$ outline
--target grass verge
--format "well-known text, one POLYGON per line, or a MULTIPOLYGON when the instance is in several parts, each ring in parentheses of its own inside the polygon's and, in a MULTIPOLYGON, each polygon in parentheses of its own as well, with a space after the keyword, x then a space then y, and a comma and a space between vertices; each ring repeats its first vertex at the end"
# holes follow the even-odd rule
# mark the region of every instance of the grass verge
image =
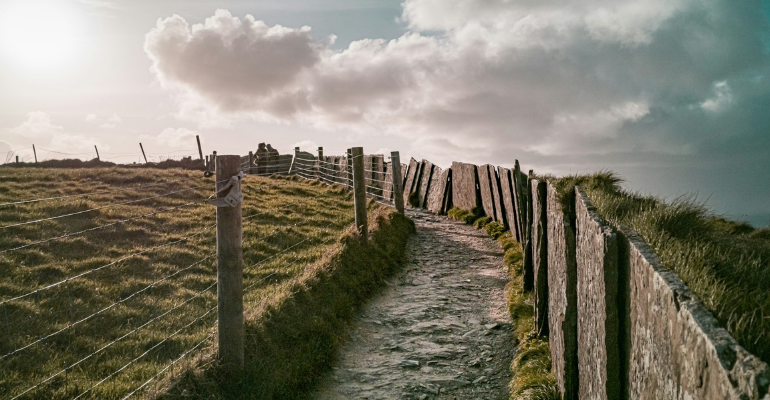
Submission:
POLYGON ((534 328, 534 304, 533 293, 524 291, 523 270, 523 259, 520 244, 513 239, 510 231, 505 231, 504 226, 498 222, 492 222, 489 217, 485 217, 477 210, 473 212, 452 207, 447 214, 450 218, 472 224, 479 229, 483 229, 500 244, 504 251, 504 260, 510 279, 506 289, 507 304, 514 328, 514 338, 518 344, 516 356, 511 364, 512 380, 510 384, 511 400, 555 400, 559 398, 555 377, 551 371, 550 347, 547 338, 536 336, 534 328))
POLYGON ((692 197, 681 197, 668 202, 657 198, 621 190, 619 184, 622 180, 611 172, 601 172, 593 175, 576 175, 557 179, 549 177, 565 200, 574 195, 574 186, 578 185, 586 191, 600 215, 615 226, 624 225, 636 230, 658 255, 664 266, 676 272, 733 337, 744 347, 764 361, 770 363, 770 298, 770 234, 770 228, 756 229, 744 222, 730 221, 715 215, 692 197))
POLYGON ((242 379, 235 381, 225 379, 217 366, 200 362, 197 368, 191 369, 163 395, 163 399, 194 398, 223 399, 300 399, 305 397, 316 381, 332 364, 346 324, 364 302, 382 283, 384 279, 399 267, 409 234, 415 231, 411 220, 393 211, 375 205, 370 208, 370 241, 368 245, 361 243, 352 227, 345 232, 337 243, 319 260, 293 279, 273 288, 270 296, 246 314, 246 368, 242 379))

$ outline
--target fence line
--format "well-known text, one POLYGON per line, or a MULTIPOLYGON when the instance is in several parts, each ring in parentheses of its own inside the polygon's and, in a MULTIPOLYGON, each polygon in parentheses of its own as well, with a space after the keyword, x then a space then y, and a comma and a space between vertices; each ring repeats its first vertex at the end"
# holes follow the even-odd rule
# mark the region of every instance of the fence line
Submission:
POLYGON ((4 355, 0 356, 0 360, 1 360, 26 349, 32 346, 42 342, 50 338, 82 323, 129 300, 138 294, 144 292, 160 283, 165 281, 204 262, 205 261, 216 256, 216 254, 213 254, 202 259, 176 272, 154 282, 149 285, 110 305, 88 316, 68 325, 65 327, 57 331, 42 337, 24 346, 4 355))
POLYGON ((137 203, 143 201, 164 197, 171 195, 194 190, 197 190, 205 186, 199 186, 166 193, 141 199, 132 200, 123 202, 115 203, 103 206, 57 216, 38 219, 36 220, 29 221, 0 226, 0 229, 4 229, 12 227, 20 226, 42 222, 52 220, 73 216, 117 206, 137 203))
POLYGON ((129 218, 87 229, 41 240, 13 248, 5 249, 0 251, 0 254, 12 251, 23 249, 31 246, 56 240, 62 239, 97 230, 106 228, 107 227, 119 225, 130 221, 147 218, 147 217, 180 209, 191 205, 200 204, 204 204, 203 200, 199 201, 191 202, 182 205, 169 208, 129 218))
POLYGON ((188 303, 218 284, 215 282, 205 289, 197 293, 185 301, 162 314, 157 316, 138 327, 105 345, 94 352, 74 363, 56 373, 12 398, 14 400, 56 377, 99 353, 132 334, 145 327, 155 321, 167 315, 171 312, 188 303))
MULTIPOLYGON (((44 373, 23 383, 31 386, 22 389, 17 387, 13 390, 23 390, 11 399, 17 399, 35 390, 39 391, 49 384, 56 378, 75 369, 79 366, 78 373, 85 368, 82 364, 152 324, 170 316, 182 316, 183 318, 174 317, 168 324, 174 323, 175 331, 167 335, 157 343, 153 341, 151 347, 139 350, 140 354, 134 357, 131 351, 135 349, 134 344, 138 339, 125 340, 129 343, 116 347, 123 348, 130 345, 128 354, 123 353, 122 365, 105 376, 96 371, 92 379, 84 375, 86 389, 73 398, 78 399, 88 395, 95 396, 94 390, 141 360, 187 329, 211 315, 224 315, 224 311, 217 311, 218 305, 210 308, 183 326, 179 327, 190 312, 176 312, 181 308, 198 299, 208 299, 204 295, 220 283, 216 280, 204 289, 199 291, 163 312, 161 315, 153 316, 136 327, 131 328, 125 333, 103 345, 86 355, 76 353, 72 356, 68 356, 66 366, 60 369, 46 369, 44 373)), ((63 327, 38 335, 27 335, 23 338, 35 337, 24 344, 14 342, 16 348, 0 356, 0 361, 19 356, 26 350, 49 341, 57 336, 62 337, 66 331, 72 334, 77 327, 79 332, 84 326, 90 328, 97 317, 105 315, 114 315, 109 311, 129 306, 128 302, 133 299, 145 299, 139 296, 145 295, 152 289, 174 278, 190 275, 190 271, 209 261, 218 255, 211 253, 184 267, 178 267, 172 272, 166 272, 162 278, 157 279, 141 288, 110 302, 108 305, 100 305, 98 310, 92 312, 88 311, 90 315, 74 317, 72 322, 66 321, 63 327)), ((268 244, 268 238, 290 232, 292 228, 296 228, 300 232, 313 232, 313 234, 286 247, 275 249, 274 244, 270 244, 267 251, 273 254, 264 256, 260 260, 244 269, 253 270, 259 266, 273 260, 293 254, 295 262, 303 253, 298 250, 300 246, 311 244, 324 245, 335 239, 328 229, 308 231, 307 223, 312 219, 313 215, 307 215, 302 219, 295 222, 275 226, 271 224, 263 226, 268 229, 263 236, 248 239, 268 244)), ((354 184, 349 181, 349 177, 353 168, 353 160, 358 160, 363 154, 346 158, 347 167, 335 172, 333 176, 328 176, 320 171, 329 169, 314 160, 306 160, 295 157, 293 161, 263 166, 257 164, 256 169, 261 168, 273 169, 282 166, 291 165, 291 170, 304 179, 316 179, 334 184, 339 184, 347 188, 353 189, 357 188, 369 195, 389 201, 384 196, 369 192, 369 189, 379 192, 382 188, 365 184, 364 181, 354 184), (333 181, 338 178, 341 182, 333 181)), ((217 223, 204 226, 200 231, 128 254, 114 260, 50 284, 44 285, 35 289, 0 301, 0 306, 36 295, 118 264, 131 258, 140 256, 167 247, 201 237, 213 228, 217 227, 217 223)), ((64 239, 121 225, 130 222, 148 218, 155 215, 175 211, 204 203, 207 199, 201 198, 196 200, 182 199, 185 203, 154 210, 151 212, 125 217, 93 227, 32 241, 8 249, 0 250, 0 254, 7 253, 37 245, 64 239)), ((195 186, 138 199, 117 202, 75 212, 0 226, 0 229, 29 225, 124 205, 132 204, 208 187, 210 188, 211 182, 206 185, 195 186)), ((174 359, 160 370, 133 389, 124 389, 130 391, 123 399, 129 398, 147 388, 149 384, 204 344, 213 337, 215 333, 210 333, 204 338, 185 350, 180 354, 174 349, 174 359)), ((57 196, 3 203, 0 206, 7 206, 90 196, 99 194, 120 192, 129 190, 144 189, 177 184, 173 183, 158 183, 69 195, 57 196)), ((282 269, 277 269, 261 277, 247 286, 243 290, 248 290, 276 275, 282 269)), ((239 222, 247 221, 253 223, 255 217, 268 214, 268 210, 262 210, 239 218, 239 222)), ((312 202, 325 191, 318 191, 314 196, 306 196, 306 200, 298 205, 301 207, 312 202)), ((355 205, 356 213, 365 212, 366 201, 362 204, 356 199, 355 205)), ((256 176, 290 172, 282 170, 258 174, 248 174, 256 176)), ((366 178, 366 182, 387 182, 383 180, 366 178)), ((84 365, 90 366, 101 362, 101 358, 84 365)), ((45 331, 50 325, 43 325, 36 331, 45 331)), ((247 191, 253 188, 246 186, 242 180, 241 187, 247 191)), ((360 168, 356 173, 357 180, 361 180, 360 168)), ((221 325, 223 320, 219 319, 220 329, 225 330, 225 326, 221 325)), ((231 179, 225 179, 214 184, 225 183, 231 179)), ((55 318, 59 319, 59 314, 50 314, 55 318)), ((77 315, 76 311, 70 311, 70 315, 77 315)), ((357 152, 362 152, 362 148, 356 148, 357 152)), ((365 227, 362 237, 366 237, 365 227)), ((248 167, 249 172, 256 168, 248 167)), ((250 164, 245 161, 241 166, 250 164)), ((358 169, 362 165, 358 161, 358 169)), ((388 206, 392 205, 376 201, 388 206)), ((220 343, 220 353, 223 347, 220 343)), ((198 334, 196 329, 196 338, 198 334)))
POLYGON ((29 296, 52 288, 92 273, 114 265, 129 258, 144 254, 157 249, 185 241, 191 238, 199 236, 208 230, 216 226, 216 223, 207 227, 195 234, 184 237, 180 239, 149 248, 142 251, 131 254, 109 263, 65 279, 24 294, 8 299, 0 301, 0 306, 9 302, 18 300, 29 296))

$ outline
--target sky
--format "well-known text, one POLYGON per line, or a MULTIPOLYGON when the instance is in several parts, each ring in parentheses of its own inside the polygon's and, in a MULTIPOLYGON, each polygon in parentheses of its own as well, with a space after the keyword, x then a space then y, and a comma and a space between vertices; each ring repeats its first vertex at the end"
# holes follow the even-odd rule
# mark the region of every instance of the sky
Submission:
POLYGON ((454 161, 511 166, 518 158, 524 170, 555 174, 584 173, 602 169, 617 171, 628 189, 669 199, 690 195, 721 215, 748 220, 758 226, 770 223, 770 0, 573 0, 357 0, 208 1, 200 0, 0 0, 0 159, 10 150, 31 161, 33 143, 40 159, 69 157, 92 158, 96 144, 102 158, 119 162, 141 161, 140 141, 151 159, 196 154, 195 135, 200 135, 205 153, 243 154, 265 140, 284 153, 298 146, 307 151, 323 145, 326 154, 340 154, 348 147, 363 146, 366 153, 400 151, 402 159, 427 159, 445 168, 454 161))

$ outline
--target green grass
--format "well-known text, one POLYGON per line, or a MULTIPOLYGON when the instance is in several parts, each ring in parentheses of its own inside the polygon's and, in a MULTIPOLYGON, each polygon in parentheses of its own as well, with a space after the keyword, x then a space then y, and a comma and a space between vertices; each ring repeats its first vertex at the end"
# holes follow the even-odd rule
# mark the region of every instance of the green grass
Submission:
MULTIPOLYGON (((159 377, 168 386, 169 376, 178 374, 188 362, 198 366, 214 352, 213 342, 216 300, 215 231, 215 207, 188 203, 210 195, 214 184, 196 171, 113 168, 69 169, 7 168, 0 177, 0 203, 36 198, 90 193, 94 195, 0 207, 0 226, 76 212, 198 186, 195 190, 37 223, 0 229, 0 252, 42 240, 156 212, 145 217, 68 237, 0 253, 0 302, 93 269, 140 251, 146 252, 36 294, 0 305, 0 357, 59 330, 64 331, 0 360, 0 393, 12 397, 89 355, 97 353, 21 398, 50 399, 75 397, 103 379, 108 378, 83 397, 107 399, 120 398, 156 374, 194 345, 201 344, 198 350, 159 377), (125 301, 75 325, 71 325, 121 300, 125 301), (151 250, 157 246, 197 234, 188 240, 151 250), (120 373, 115 372, 138 356, 137 360, 120 373), (162 186, 137 187, 161 182, 162 186), (148 288, 155 281, 168 278, 148 288)), ((243 224, 245 309, 254 316, 271 315, 271 304, 316 275, 309 272, 343 245, 338 242, 354 218, 351 194, 338 187, 285 179, 249 177, 244 178, 244 189, 243 224), (294 245, 291 250, 258 264, 272 255, 294 245)), ((152 392, 158 388, 153 382, 147 389, 152 392)))
POLYGON ((506 288, 507 304, 514 328, 514 339, 517 343, 517 354, 511 364, 512 378, 509 386, 512 400, 556 400, 560 398, 555 377, 551 370, 550 348, 546 337, 538 337, 534 328, 534 303, 533 292, 524 290, 523 257, 521 246, 512 236, 511 232, 505 230, 504 225, 498 222, 492 222, 491 218, 483 216, 483 212, 478 209, 470 211, 454 207, 448 211, 448 217, 485 230, 487 234, 496 239, 504 251, 504 261, 507 268, 510 280, 506 288))
POLYGON ((551 371, 551 362, 550 349, 547 338, 537 336, 534 327, 534 303, 533 292, 524 292, 523 267, 523 258, 520 244, 516 242, 509 231, 501 235, 497 239, 504 251, 504 259, 509 273, 510 281, 506 289, 509 312, 513 321, 515 338, 518 343, 517 354, 511 365, 512 375, 512 380, 510 384, 511 400, 555 400, 559 398, 555 377, 551 371))
POLYGON ((745 222, 730 221, 715 215, 692 197, 682 197, 666 202, 654 197, 624 191, 619 188, 620 179, 612 173, 603 172, 595 175, 566 177, 555 181, 564 198, 578 184, 585 190, 601 216, 616 226, 625 225, 637 231, 656 253, 665 267, 675 271, 716 317, 719 322, 742 346, 766 362, 770 361, 770 295, 770 229, 755 229, 745 222))

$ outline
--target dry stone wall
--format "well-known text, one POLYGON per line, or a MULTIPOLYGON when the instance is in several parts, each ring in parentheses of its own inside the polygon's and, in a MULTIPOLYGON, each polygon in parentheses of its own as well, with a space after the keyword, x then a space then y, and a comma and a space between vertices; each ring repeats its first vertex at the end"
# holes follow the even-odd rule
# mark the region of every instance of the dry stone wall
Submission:
POLYGON ((630 399, 770 399, 770 373, 767 365, 741 347, 714 318, 675 273, 662 267, 660 261, 649 247, 638 235, 628 228, 621 228, 623 255, 620 263, 629 263, 630 344, 628 379, 628 395, 630 399))
POLYGON ((430 162, 426 160, 422 160, 421 164, 422 164, 420 175, 419 185, 416 191, 418 198, 418 203, 420 208, 427 208, 427 199, 429 186, 431 182, 434 168, 434 165, 430 162))
POLYGON ((576 212, 576 250, 577 272, 577 312, 578 316, 577 339, 579 346, 577 365, 579 365, 579 398, 584 399, 612 400, 621 398, 621 382, 622 368, 620 360, 620 318, 618 310, 618 284, 619 280, 618 265, 617 235, 613 229, 605 224, 597 214, 591 202, 581 190, 577 187, 575 204, 576 212))
POLYGON ((493 203, 495 207, 495 220, 508 227, 507 219, 505 213, 500 182, 500 178, 497 174, 497 168, 489 164, 488 168, 491 184, 492 189, 493 203))
MULTIPOLYGON (((545 240, 542 246, 546 248, 547 259, 544 267, 541 259, 539 269, 547 269, 548 308, 549 340, 552 357, 552 369, 557 379, 558 386, 564 399, 578 399, 577 340, 577 269, 575 259, 575 235, 568 216, 562 208, 556 189, 551 185, 538 182, 538 185, 546 186, 546 207, 545 240)), ((543 205, 538 192, 539 207, 543 205)), ((538 226, 538 234, 542 228, 538 226)), ((543 279, 536 275, 536 279, 543 279)))
POLYGON ((411 158, 407 170, 405 183, 403 189, 404 203, 408 205, 408 197, 414 191, 415 181, 419 178, 417 176, 420 164, 413 158, 411 158))
POLYGON ((547 204, 546 183, 533 179, 531 184, 532 188, 532 202, 533 222, 531 230, 532 260, 534 283, 535 327, 539 335, 548 335, 549 328, 548 313, 548 271, 547 264, 548 260, 547 233, 547 204))
POLYGON ((476 165, 457 162, 453 162, 451 167, 453 172, 452 185, 452 202, 455 207, 466 210, 472 210, 480 205, 477 188, 478 188, 478 182, 477 169, 476 165))
POLYGON ((479 179, 478 181, 484 213, 496 221, 495 201, 493 195, 492 180, 490 176, 490 165, 478 166, 478 173, 479 179))
POLYGON ((434 166, 433 178, 432 179, 428 191, 427 209, 432 212, 439 214, 443 214, 447 211, 444 207, 447 190, 448 176, 450 170, 442 170, 439 166, 434 166))

